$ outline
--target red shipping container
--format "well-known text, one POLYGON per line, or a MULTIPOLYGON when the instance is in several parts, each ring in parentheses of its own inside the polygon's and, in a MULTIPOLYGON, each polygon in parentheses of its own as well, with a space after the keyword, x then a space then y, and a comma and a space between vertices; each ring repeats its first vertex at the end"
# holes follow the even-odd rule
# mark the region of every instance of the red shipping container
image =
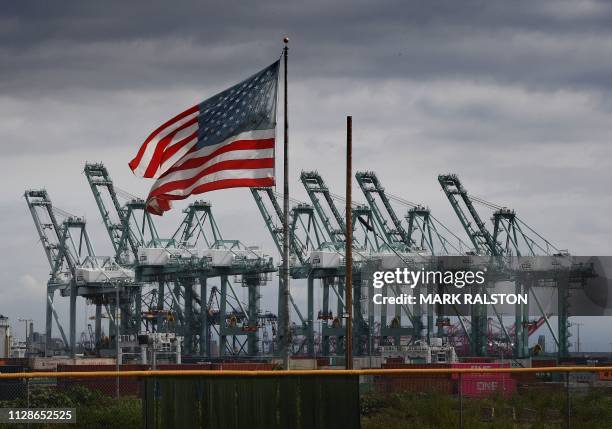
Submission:
MULTIPOLYGON (((503 365, 499 363, 453 363, 450 368, 461 368, 478 369, 501 368, 508 368, 510 367, 509 363, 504 363, 503 365)), ((462 373, 462 379, 477 379, 484 378, 501 379, 502 376, 510 378, 509 373, 480 373, 477 372, 473 373, 462 373)), ((454 373, 452 374, 453 379, 458 379, 460 374, 454 373)))
MULTIPOLYGON (((516 381, 510 375, 510 373, 462 373, 460 387, 463 395, 473 397, 480 397, 495 394, 501 394, 505 396, 512 394, 516 389, 516 381)), ((501 363, 457 363, 450 365, 454 368, 473 368, 477 369, 500 368, 507 368, 510 366, 507 362, 502 365, 501 363)), ((456 380, 459 379, 459 373, 454 373, 452 377, 456 380)))
MULTIPOLYGON (((409 374, 392 374, 375 377, 374 383, 377 385, 377 390, 384 393, 409 392, 435 392, 439 393, 452 394, 454 389, 454 383, 451 378, 451 375, 446 373, 435 374, 419 373, 413 373, 409 374)), ((388 362, 382 365, 382 369, 449 369, 451 364, 419 364, 397 363, 388 362)))
POLYGON ((157 370, 184 371, 201 370, 212 370, 212 363, 202 363, 200 364, 161 364, 156 366, 157 370))
POLYGON ((537 359, 539 360, 532 359, 531 363, 531 367, 556 367, 558 362, 554 359, 537 359))
MULTIPOLYGON (((483 397, 498 394, 504 396, 511 396, 516 390, 516 379, 500 377, 499 379, 492 378, 470 379, 462 379, 460 386, 462 395, 469 397, 483 397)), ((497 374, 489 374, 492 375, 499 375, 497 374)))
POLYGON ((407 392, 418 393, 423 392, 452 394, 454 389, 454 382, 449 378, 443 378, 427 375, 388 375, 383 376, 376 376, 374 380, 374 384, 378 392, 385 393, 394 393, 407 392))
MULTIPOLYGON (((381 367, 384 369, 449 369, 451 364, 407 364, 403 363, 401 364, 385 364, 381 367)), ((399 375, 395 374, 386 376, 385 377, 417 377, 440 378, 446 378, 451 379, 451 373, 428 374, 422 373, 423 374, 414 373, 416 374, 399 375)))
POLYGON ((250 363, 242 362, 244 363, 234 362, 225 362, 223 363, 216 363, 212 364, 212 369, 217 370, 223 370, 246 371, 255 371, 274 370, 274 364, 270 363, 250 363))
MULTIPOLYGON (((78 378, 70 377, 68 378, 57 378, 57 385, 58 389, 66 389, 78 386, 82 386, 92 390, 96 390, 106 395, 113 396, 116 394, 116 377, 90 378, 78 378)), ((85 372, 108 371, 116 371, 115 365, 58 365, 57 372, 85 372)), ((119 378, 119 391, 121 396, 140 396, 140 379, 133 377, 119 378)), ((149 368, 144 365, 120 365, 120 371, 135 371, 146 370, 149 368)))

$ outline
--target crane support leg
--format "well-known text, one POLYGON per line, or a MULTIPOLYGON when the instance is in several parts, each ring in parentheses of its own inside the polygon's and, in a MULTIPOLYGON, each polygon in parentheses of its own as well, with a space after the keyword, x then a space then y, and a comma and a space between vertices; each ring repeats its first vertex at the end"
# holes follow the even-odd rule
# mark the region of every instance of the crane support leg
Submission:
POLYGON ((226 318, 227 302, 227 284, 228 282, 226 274, 221 277, 221 289, 219 315, 219 337, 220 345, 219 343, 220 357, 225 356, 226 352, 227 344, 227 322, 226 318))
POLYGON ((53 306, 53 300, 54 292, 51 290, 47 292, 46 315, 45 332, 46 336, 45 343, 45 356, 51 356, 51 350, 52 328, 53 306))
POLYGON ((69 323, 70 347, 70 353, 71 357, 75 357, 76 353, 76 309, 77 287, 73 280, 73 282, 70 288, 70 313, 69 317, 70 319, 69 323))
POLYGON ((558 355, 559 359, 566 358, 569 354, 569 287, 567 279, 560 277, 557 279, 558 299, 558 334, 559 344, 558 355))
POLYGON ((314 339, 314 277, 311 271, 308 277, 307 282, 307 290, 308 298, 307 296, 308 315, 307 326, 306 330, 307 344, 308 356, 315 356, 314 348, 315 344, 314 339))
POLYGON ((194 345, 193 340, 192 329, 194 325, 193 314, 193 283, 191 279, 181 279, 181 282, 184 286, 184 328, 183 332, 184 338, 184 350, 186 354, 192 354, 194 345))
POLYGON ((255 356, 259 353, 258 322, 258 315, 260 308, 260 297, 261 299, 259 278, 256 278, 247 282, 248 292, 248 308, 249 306, 248 318, 249 332, 247 336, 247 349, 250 356, 255 356))
POLYGON ((96 348, 99 348, 99 346, 101 342, 101 332, 102 306, 100 303, 96 303, 95 310, 95 324, 94 335, 96 348))
POLYGON ((201 301, 200 312, 200 329, 199 348, 200 356, 210 356, 209 343, 208 345, 209 335, 208 313, 207 302, 207 278, 202 276, 199 280, 200 286, 200 297, 201 301))
POLYGON ((330 352, 330 337, 327 333, 327 327, 329 326, 329 322, 327 316, 329 313, 329 297, 330 287, 329 283, 331 279, 327 277, 323 279, 323 300, 322 307, 323 323, 323 327, 322 331, 324 332, 322 340, 322 352, 323 356, 329 356, 330 352))
MULTIPOLYGON (((428 304, 427 307, 427 343, 430 344, 430 340, 435 336, 434 329, 433 317, 434 313, 434 304, 428 304)), ((434 293, 435 285, 427 285, 427 293, 431 295, 434 293)))

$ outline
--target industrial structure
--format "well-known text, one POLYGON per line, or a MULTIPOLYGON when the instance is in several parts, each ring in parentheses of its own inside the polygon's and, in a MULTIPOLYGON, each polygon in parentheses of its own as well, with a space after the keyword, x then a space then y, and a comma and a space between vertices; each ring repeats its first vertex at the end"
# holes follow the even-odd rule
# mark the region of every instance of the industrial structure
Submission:
POLYGON ((10 356, 12 340, 11 342, 11 334, 9 320, 8 318, 0 314, 0 359, 4 358, 8 358, 10 356))
MULTIPOLYGON (((427 205, 415 203, 387 192, 374 172, 357 172, 355 177, 367 204, 352 203, 353 282, 345 284, 346 219, 336 205, 344 199, 332 193, 318 172, 302 172, 300 178, 310 202, 293 201, 290 210, 290 275, 295 281, 292 291, 305 290, 305 308, 292 296, 292 354, 315 356, 343 356, 346 339, 346 288, 353 290, 353 346, 355 355, 393 354, 392 349, 407 351, 452 347, 459 354, 497 355, 499 348, 517 358, 529 356, 528 337, 545 325, 558 346, 559 356, 566 356, 569 346, 567 288, 558 281, 570 268, 571 258, 522 221, 514 211, 469 194, 456 175, 439 175, 438 180, 464 230, 455 232, 434 217, 427 205), (535 294, 531 294, 542 316, 531 321, 526 304, 516 304, 513 326, 507 326, 495 306, 473 304, 467 317, 441 305, 396 305, 392 315, 385 304, 376 309, 371 300, 371 272, 405 265, 415 269, 437 267, 460 269, 482 265, 492 268, 496 280, 514 282, 517 293, 528 293, 540 285, 558 286, 559 325, 554 329, 535 294), (522 258, 542 255, 557 258, 558 266, 526 267, 522 258), (476 208, 477 203, 493 210, 490 224, 484 221, 476 208), (406 213, 397 213, 396 206, 405 207, 406 213)), ((212 343, 218 343, 218 358, 275 356, 277 352, 276 333, 285 321, 277 318, 282 311, 261 309, 262 288, 276 290, 278 263, 258 248, 244 245, 239 239, 225 239, 214 218, 210 202, 192 201, 173 233, 161 236, 154 219, 145 209, 145 201, 115 186, 105 165, 87 163, 83 169, 114 253, 107 256, 97 256, 84 219, 55 207, 45 189, 25 191, 25 198, 50 267, 47 294, 45 337, 49 345, 46 355, 53 354, 51 343, 54 325, 62 338, 65 352, 73 355, 79 350, 101 351, 120 350, 146 360, 146 346, 159 343, 160 334, 173 339, 173 353, 196 358, 214 358, 212 343), (94 324, 77 340, 77 298, 95 307, 94 324), (54 305, 56 298, 69 298, 68 320, 63 320, 54 305), (240 300, 239 288, 245 288, 246 300, 240 300), (104 318, 108 319, 108 336, 104 335, 104 318)), ((250 188, 250 193, 280 254, 283 241, 281 196, 271 188, 250 188)), ((402 290, 396 285, 385 285, 381 292, 386 296, 399 296, 402 290)), ((427 292, 443 292, 442 285, 426 285, 427 292)))

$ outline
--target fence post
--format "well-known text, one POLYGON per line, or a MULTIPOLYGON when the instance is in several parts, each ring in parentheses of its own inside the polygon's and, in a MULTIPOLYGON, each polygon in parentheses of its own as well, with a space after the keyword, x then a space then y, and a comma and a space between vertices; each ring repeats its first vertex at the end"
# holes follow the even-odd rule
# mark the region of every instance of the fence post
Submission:
MULTIPOLYGON (((26 395, 27 409, 30 409, 31 404, 30 403, 30 378, 27 378, 25 379, 26 383, 26 395)), ((28 422, 26 427, 29 429, 30 427, 30 422, 28 422)))
POLYGON ((571 425, 570 420, 571 422, 571 399, 569 381, 569 371, 566 371, 566 381, 566 404, 567 408, 566 413, 566 429, 570 429, 571 425))
POLYGON ((459 372, 458 384, 459 400, 459 405, 460 409, 459 412, 459 429, 464 429, 463 402, 462 381, 462 374, 463 373, 459 372))

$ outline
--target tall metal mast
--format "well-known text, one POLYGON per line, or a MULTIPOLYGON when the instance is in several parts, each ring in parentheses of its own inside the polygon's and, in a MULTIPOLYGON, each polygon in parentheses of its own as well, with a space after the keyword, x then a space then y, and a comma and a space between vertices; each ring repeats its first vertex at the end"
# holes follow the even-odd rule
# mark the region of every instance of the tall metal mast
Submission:
POLYGON ((282 304, 279 316, 279 324, 281 329, 280 342, 280 351, 283 358, 284 368, 289 370, 289 358, 291 341, 289 327, 290 329, 290 311, 289 307, 290 293, 290 277, 289 273, 290 269, 289 252, 289 133, 288 110, 288 49, 289 37, 284 37, 283 41, 285 45, 283 49, 284 67, 284 129, 283 138, 284 142, 283 177, 283 230, 282 273, 279 294, 279 299, 282 304))

